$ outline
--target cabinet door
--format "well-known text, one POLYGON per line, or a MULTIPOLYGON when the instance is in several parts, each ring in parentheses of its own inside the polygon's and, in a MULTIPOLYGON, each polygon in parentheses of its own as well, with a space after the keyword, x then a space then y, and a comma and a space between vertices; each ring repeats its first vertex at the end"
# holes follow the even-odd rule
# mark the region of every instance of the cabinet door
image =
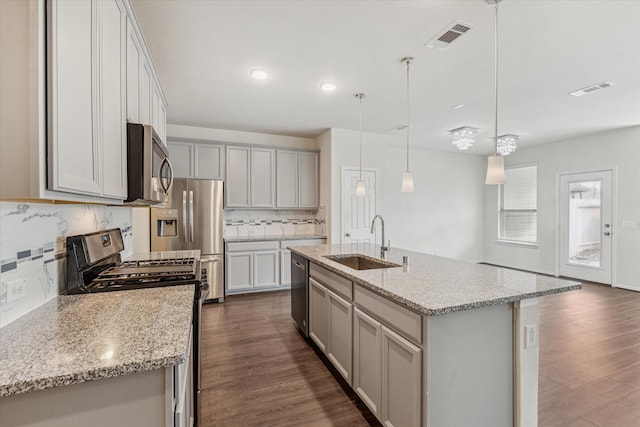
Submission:
POLYGON ((280 250, 280 286, 291 286, 291 254, 290 250, 280 250))
POLYGON ((328 292, 328 307, 329 327, 327 355, 329 359, 349 384, 352 385, 352 303, 329 291, 328 292))
POLYGON ((278 251, 259 251, 254 253, 254 279, 253 284, 255 288, 264 287, 273 287, 279 285, 279 268, 278 251))
POLYGON ((140 70, 140 122, 143 124, 151 125, 152 123, 151 105, 152 83, 152 75, 150 67, 146 60, 143 60, 140 70))
POLYGON ((319 206, 319 178, 318 153, 312 152, 298 152, 299 174, 299 207, 316 208, 319 206))
POLYGON ((226 168, 226 189, 225 193, 226 199, 226 207, 250 207, 250 148, 243 147, 227 146, 226 151, 227 155, 226 168))
POLYGON ((126 14, 123 5, 120 0, 107 0, 97 3, 101 6, 100 33, 100 75, 101 89, 100 93, 101 133, 100 143, 102 148, 103 192, 105 196, 123 199, 127 197, 127 175, 126 165, 127 161, 126 144, 126 63, 126 14))
POLYGON ((382 423, 387 426, 402 427, 421 426, 421 387, 422 383, 421 368, 421 350, 417 347, 391 330, 383 326, 382 331, 382 423))
POLYGON ((326 354, 328 338, 329 328, 328 312, 327 308, 328 302, 328 294, 326 289, 312 278, 309 278, 309 335, 322 351, 326 354))
POLYGON ((228 253, 226 256, 226 289, 231 291, 251 289, 253 280, 253 252, 240 252, 238 253, 228 253))
POLYGON ((143 54, 132 25, 129 19, 127 19, 127 33, 126 60, 127 110, 127 119, 131 122, 136 123, 140 123, 140 70, 142 63, 143 54))
POLYGON ((277 173, 276 186, 277 208, 298 208, 298 152, 294 151, 289 151, 277 150, 277 173))
POLYGON ((167 108, 161 97, 160 97, 159 104, 159 128, 158 132, 161 139, 165 145, 167 144, 166 137, 167 112, 167 108))
POLYGON ((195 144, 175 141, 173 141, 168 144, 169 156, 172 163, 174 175, 175 178, 194 178, 193 163, 193 153, 194 145, 195 144))
POLYGON ((251 148, 251 207, 271 208, 275 208, 275 150, 271 149, 251 148))
POLYGON ((224 179, 224 146, 220 145, 202 144, 195 144, 195 177, 203 179, 224 179))
POLYGON ((381 359, 382 339, 382 324, 356 308, 354 311, 354 320, 353 335, 354 351, 353 358, 354 362, 353 373, 353 388, 377 418, 381 417, 382 369, 381 359))
POLYGON ((160 97, 158 88, 156 82, 152 78, 151 85, 151 123, 155 131, 159 136, 160 120, 160 97))
POLYGON ((97 195, 101 193, 100 158, 98 140, 98 113, 94 107, 94 94, 99 91, 97 75, 98 43, 96 30, 98 18, 98 3, 91 1, 67 1, 52 2, 49 17, 50 40, 48 61, 49 81, 49 120, 50 181, 54 190, 85 193, 97 195))

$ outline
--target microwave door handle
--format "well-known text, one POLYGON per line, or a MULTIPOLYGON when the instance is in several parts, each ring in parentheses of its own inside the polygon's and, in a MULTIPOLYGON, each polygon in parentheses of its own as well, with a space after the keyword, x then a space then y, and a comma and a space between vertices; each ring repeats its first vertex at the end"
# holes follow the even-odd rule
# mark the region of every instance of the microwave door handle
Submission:
POLYGON ((182 191, 182 206, 183 216, 182 214, 183 222, 182 220, 183 228, 183 233, 185 242, 188 242, 187 227, 187 200, 186 191, 182 191))
POLYGON ((190 241, 193 242, 194 240, 194 208, 193 191, 189 191, 189 212, 190 234, 190 241))
POLYGON ((162 187, 165 194, 168 194, 170 188, 173 182, 173 167, 168 158, 165 158, 162 163, 160 169, 160 182, 162 187), (166 166, 168 173, 168 183, 165 187, 165 183, 163 175, 163 171, 166 166))

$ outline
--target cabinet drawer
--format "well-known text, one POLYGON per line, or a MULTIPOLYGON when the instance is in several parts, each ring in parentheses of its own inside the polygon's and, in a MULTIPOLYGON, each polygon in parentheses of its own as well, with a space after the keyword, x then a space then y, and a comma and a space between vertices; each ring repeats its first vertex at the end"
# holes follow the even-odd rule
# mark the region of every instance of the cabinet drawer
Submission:
POLYGON ((227 252, 238 252, 249 251, 272 250, 278 250, 278 241, 255 241, 253 242, 230 242, 226 244, 227 252))
POLYGON ((354 302, 365 310, 369 314, 416 343, 422 343, 422 316, 414 312, 368 290, 356 284, 354 291, 354 302))
POLYGON ((288 247, 305 246, 311 246, 322 245, 326 243, 326 239, 302 239, 300 240, 284 240, 280 242, 281 249, 287 249, 288 247))
POLYGON ((350 301, 352 300, 352 282, 332 272, 313 263, 310 263, 310 276, 322 284, 350 301))

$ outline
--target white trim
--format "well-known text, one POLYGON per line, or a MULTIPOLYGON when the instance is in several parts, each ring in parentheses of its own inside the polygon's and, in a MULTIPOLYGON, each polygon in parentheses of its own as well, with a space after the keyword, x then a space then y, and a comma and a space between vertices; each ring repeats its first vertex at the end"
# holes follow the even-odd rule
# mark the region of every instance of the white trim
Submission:
POLYGON ((610 286, 617 288, 629 290, 633 291, 640 292, 640 287, 637 286, 635 287, 631 285, 616 284, 615 283, 610 286))
POLYGON ((513 246, 524 247, 528 248, 537 249, 539 246, 537 242, 532 242, 516 241, 512 240, 496 239, 495 242, 496 244, 513 246))

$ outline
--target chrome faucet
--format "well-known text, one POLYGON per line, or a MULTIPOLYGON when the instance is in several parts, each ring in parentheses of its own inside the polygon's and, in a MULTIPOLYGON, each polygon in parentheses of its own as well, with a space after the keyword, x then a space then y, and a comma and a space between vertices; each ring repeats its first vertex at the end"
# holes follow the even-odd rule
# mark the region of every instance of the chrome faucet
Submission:
POLYGON ((376 219, 380 218, 381 228, 381 257, 385 259, 386 252, 390 250, 389 246, 390 242, 385 247, 385 233, 384 220, 381 214, 376 214, 372 220, 371 226, 370 233, 373 234, 375 230, 375 225, 376 219))

